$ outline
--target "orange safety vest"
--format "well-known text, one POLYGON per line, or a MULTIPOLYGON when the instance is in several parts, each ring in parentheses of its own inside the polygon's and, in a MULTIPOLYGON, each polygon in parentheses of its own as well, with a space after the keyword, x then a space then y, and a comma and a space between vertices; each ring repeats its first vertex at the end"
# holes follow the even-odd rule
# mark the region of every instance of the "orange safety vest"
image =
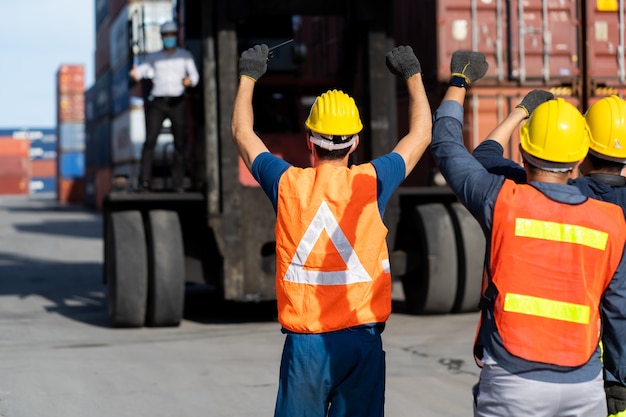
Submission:
POLYGON ((494 208, 490 268, 492 282, 497 290, 494 307, 494 315, 497 328, 507 352, 527 360, 571 367, 586 363, 598 346, 600 327, 599 304, 603 293, 612 278, 621 258, 626 238, 626 226, 620 206, 592 199, 576 206, 555 202, 530 185, 518 185, 507 179, 499 194, 494 208))
POLYGON ((385 322, 391 313, 391 279, 386 238, 388 231, 382 220, 378 209, 376 175, 373 165, 368 163, 348 168, 323 164, 315 168, 288 168, 279 181, 276 228, 276 285, 279 321, 286 330, 302 333, 317 333, 333 331, 368 323, 385 322))

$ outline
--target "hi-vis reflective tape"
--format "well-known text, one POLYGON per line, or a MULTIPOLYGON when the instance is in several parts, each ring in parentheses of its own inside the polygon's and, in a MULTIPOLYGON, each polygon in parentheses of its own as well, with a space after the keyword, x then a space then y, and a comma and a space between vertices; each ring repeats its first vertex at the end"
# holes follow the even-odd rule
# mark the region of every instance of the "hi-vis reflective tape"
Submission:
POLYGON ((578 244, 601 250, 605 250, 608 239, 608 233, 580 226, 539 220, 520 218, 516 218, 515 235, 519 236, 561 242, 578 244))
POLYGON ((544 298, 512 293, 505 294, 504 311, 524 314, 564 321, 582 324, 589 324, 590 312, 589 306, 559 301, 544 298))

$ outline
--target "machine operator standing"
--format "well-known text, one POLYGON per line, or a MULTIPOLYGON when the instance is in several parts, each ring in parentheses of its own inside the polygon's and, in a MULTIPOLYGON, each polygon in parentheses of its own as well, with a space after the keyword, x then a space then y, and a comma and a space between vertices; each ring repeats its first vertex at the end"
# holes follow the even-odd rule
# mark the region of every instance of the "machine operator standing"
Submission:
POLYGON ((185 144, 187 135, 185 89, 196 86, 199 81, 199 75, 192 54, 188 51, 178 46, 178 25, 172 21, 161 24, 160 31, 164 49, 147 55, 144 62, 132 68, 130 75, 133 80, 150 79, 152 83, 152 89, 145 105, 146 131, 146 137, 142 150, 139 190, 149 190, 151 186, 152 167, 155 146, 162 127, 163 122, 166 118, 170 118, 174 144, 174 158, 171 170, 173 189, 178 192, 183 192, 185 169, 185 144))

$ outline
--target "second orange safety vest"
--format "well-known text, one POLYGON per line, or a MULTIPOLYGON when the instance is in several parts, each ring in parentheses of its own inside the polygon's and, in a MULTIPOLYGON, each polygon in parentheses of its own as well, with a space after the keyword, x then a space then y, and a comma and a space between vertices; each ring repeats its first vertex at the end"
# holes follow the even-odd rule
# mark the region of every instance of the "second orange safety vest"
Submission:
POLYGON ((279 321, 286 330, 302 333, 319 333, 339 330, 363 324, 385 322, 391 313, 391 279, 386 238, 388 231, 380 216, 377 200, 376 172, 372 164, 367 163, 349 168, 323 164, 315 168, 289 168, 281 177, 278 190, 276 233, 276 285, 279 321))
POLYGON ((626 238, 626 226, 621 208, 612 204, 591 199, 579 205, 562 204, 551 200, 530 185, 518 185, 507 179, 502 187, 494 208, 490 264, 491 278, 497 290, 494 308, 495 321, 506 350, 512 354, 527 360, 565 366, 578 366, 587 362, 598 346, 600 325, 599 306, 600 300, 620 261, 626 238))

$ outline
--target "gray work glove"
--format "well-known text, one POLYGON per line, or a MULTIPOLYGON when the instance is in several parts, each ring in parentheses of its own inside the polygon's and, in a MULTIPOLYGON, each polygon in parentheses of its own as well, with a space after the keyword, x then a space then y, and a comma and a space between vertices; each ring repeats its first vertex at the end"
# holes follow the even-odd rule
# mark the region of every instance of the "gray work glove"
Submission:
POLYGON ((245 76, 256 82, 267 70, 268 54, 268 46, 264 44, 260 44, 248 49, 242 53, 239 62, 239 77, 245 76))
POLYGON ((525 110, 528 118, 539 105, 549 100, 554 99, 554 95, 550 92, 544 90, 536 89, 526 94, 526 95, 518 105, 516 106, 525 110))
POLYGON ((605 382, 605 390, 607 401, 607 405, 609 417, 616 415, 621 412, 626 411, 626 388, 620 384, 611 382, 605 382))
POLYGON ((485 75, 489 66, 483 53, 475 51, 462 50, 458 50, 453 53, 450 66, 451 72, 451 76, 458 76, 464 78, 468 85, 475 81, 477 81, 485 75))
POLYGON ((398 46, 386 54, 386 65, 392 74, 401 76, 406 80, 415 74, 421 72, 421 66, 419 61, 415 55, 411 46, 398 46))

